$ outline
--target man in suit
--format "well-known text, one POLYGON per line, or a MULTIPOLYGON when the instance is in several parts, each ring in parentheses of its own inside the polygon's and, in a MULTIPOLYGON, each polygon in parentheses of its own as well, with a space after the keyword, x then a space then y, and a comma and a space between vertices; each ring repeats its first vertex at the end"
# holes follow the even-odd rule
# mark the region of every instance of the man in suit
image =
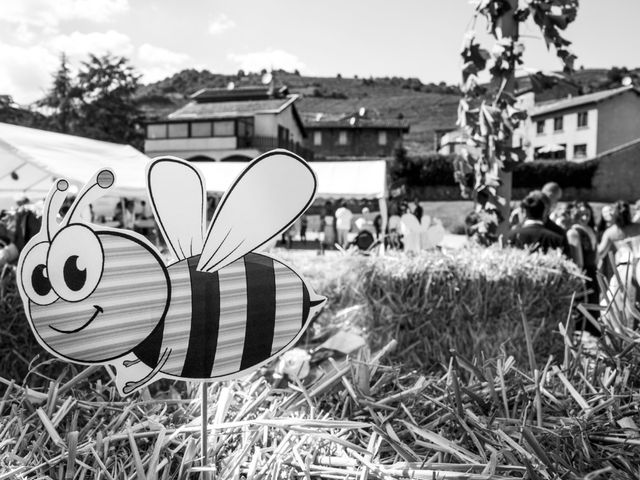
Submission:
POLYGON ((546 195, 540 191, 532 191, 521 203, 521 207, 525 214, 525 219, 522 225, 508 232, 505 237, 505 243, 512 246, 533 251, 539 251, 546 252, 550 249, 558 248, 564 250, 566 243, 564 236, 552 231, 545 227, 545 214, 548 207, 546 195))

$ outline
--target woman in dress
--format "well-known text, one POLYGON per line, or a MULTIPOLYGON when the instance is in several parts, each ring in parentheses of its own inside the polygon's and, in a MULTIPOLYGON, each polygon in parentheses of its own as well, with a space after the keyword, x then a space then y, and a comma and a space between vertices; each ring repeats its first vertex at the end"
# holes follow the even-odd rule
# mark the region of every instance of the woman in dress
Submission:
MULTIPOLYGON (((595 231, 595 223, 592 207, 586 202, 575 202, 569 208, 571 224, 567 232, 567 239, 571 256, 574 261, 586 274, 588 278, 585 285, 586 289, 582 302, 598 306, 599 302, 600 291, 597 277, 597 237, 595 231)), ((599 334, 598 328, 594 327, 585 317, 579 329, 588 331, 593 334, 599 334)), ((598 317, 597 312, 593 311, 593 316, 598 317)))
POLYGON ((621 257, 627 256, 630 252, 626 245, 630 242, 624 242, 624 240, 640 235, 640 224, 632 223, 630 207, 628 203, 624 201, 617 201, 613 207, 613 223, 604 231, 598 247, 598 261, 602 261, 608 256, 609 252, 613 253, 617 264, 619 259, 627 260, 621 257), (622 251, 618 252, 622 246, 622 251))
POLYGON ((614 206, 613 223, 604 233, 598 247, 598 255, 599 261, 606 262, 610 251, 613 255, 616 271, 609 280, 608 289, 603 300, 604 307, 613 304, 614 308, 609 308, 608 323, 615 329, 619 329, 621 324, 632 329, 640 318, 640 313, 637 308, 638 282, 636 278, 635 269, 640 253, 640 224, 634 224, 631 220, 631 212, 628 202, 618 201, 614 206))

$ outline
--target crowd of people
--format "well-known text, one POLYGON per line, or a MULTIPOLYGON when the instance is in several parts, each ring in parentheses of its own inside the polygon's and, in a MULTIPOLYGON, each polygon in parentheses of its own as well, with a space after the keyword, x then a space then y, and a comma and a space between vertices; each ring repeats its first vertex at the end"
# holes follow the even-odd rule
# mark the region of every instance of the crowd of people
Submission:
MULTIPOLYGON (((354 247, 365 252, 380 238, 381 230, 381 215, 376 215, 371 221, 369 208, 364 206, 361 210, 361 215, 355 220, 356 215, 351 210, 346 201, 340 202, 338 207, 334 208, 333 202, 327 201, 324 205, 320 218, 320 253, 324 254, 326 250, 331 249, 336 245, 344 249, 354 247), (349 237, 354 225, 356 230, 354 238, 349 237)), ((307 221, 305 216, 302 221, 307 221)))
POLYGON ((344 249, 355 247, 360 250, 367 250, 376 245, 384 244, 386 248, 414 252, 424 249, 435 247, 444 235, 444 228, 440 220, 426 215, 417 198, 411 203, 404 201, 392 201, 389 205, 388 219, 385 226, 381 213, 372 215, 368 207, 363 207, 360 215, 354 214, 350 209, 347 202, 340 202, 336 208, 330 200, 326 202, 321 213, 320 236, 320 252, 330 249, 335 245, 344 249))
MULTIPOLYGON (((638 290, 634 268, 634 259, 639 258, 640 234, 640 211, 633 216, 628 202, 620 201, 603 206, 598 221, 591 205, 584 201, 561 203, 562 191, 558 184, 552 182, 544 185, 542 189, 530 192, 513 212, 510 219, 511 229, 499 239, 501 244, 536 251, 546 252, 551 249, 557 249, 576 263, 588 278, 581 300, 591 305, 607 305, 612 301, 617 303, 620 309, 626 309, 635 318, 639 318, 636 308, 636 294, 638 290), (607 289, 600 289, 599 276, 607 289)), ((593 334, 599 334, 599 327, 585 319, 581 327, 593 334)), ((598 318, 599 309, 594 307, 592 317, 598 318)))

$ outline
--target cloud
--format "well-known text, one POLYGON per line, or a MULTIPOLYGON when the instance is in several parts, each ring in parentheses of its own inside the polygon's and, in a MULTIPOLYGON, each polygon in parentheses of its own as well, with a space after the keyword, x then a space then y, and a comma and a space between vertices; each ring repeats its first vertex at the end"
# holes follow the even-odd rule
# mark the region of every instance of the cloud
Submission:
POLYGON ((289 71, 299 70, 303 69, 307 66, 295 55, 280 49, 268 49, 263 51, 240 54, 232 53, 228 54, 228 59, 238 64, 240 68, 246 71, 259 71, 264 68, 269 69, 273 68, 275 69, 279 68, 289 71))
POLYGON ((0 43, 0 63, 3 67, 0 71, 0 94, 10 94, 17 103, 26 104, 41 98, 45 93, 44 89, 51 84, 52 76, 59 64, 59 57, 49 49, 40 45, 26 47, 0 43))
POLYGON ((155 46, 145 43, 138 48, 138 55, 141 60, 152 63, 165 63, 178 64, 183 63, 190 58, 187 54, 176 52, 160 47, 155 46))
POLYGON ((148 83, 161 80, 175 73, 189 64, 190 66, 191 57, 187 54, 176 52, 160 47, 145 43, 138 48, 136 65, 140 70, 143 75, 143 81, 148 83))
POLYGON ((60 61, 60 55, 63 51, 68 57, 70 67, 74 70, 79 66, 81 61, 87 61, 89 53, 99 56, 108 52, 130 58, 136 52, 129 36, 114 30, 103 32, 80 33, 76 31, 69 34, 52 35, 37 44, 32 45, 0 43, 0 94, 9 94, 20 104, 30 103, 42 97, 46 90, 50 88, 53 76, 59 67, 60 61))
POLYGON ((102 23, 110 21, 117 15, 125 13, 129 10, 128 0, 22 0, 18 1, 4 2, 2 8, 2 21, 13 25, 20 30, 35 28, 44 33, 56 33, 61 22, 73 20, 81 20, 102 23))
POLYGON ((83 33, 76 31, 66 35, 57 35, 48 41, 48 45, 55 51, 59 53, 63 52, 72 60, 86 60, 89 53, 99 56, 109 52, 115 55, 125 56, 130 58, 134 51, 134 47, 129 36, 120 32, 113 30, 109 30, 105 32, 97 32, 83 33))
POLYGON ((225 14, 220 14, 213 20, 209 24, 208 30, 209 34, 214 35, 219 35, 235 27, 236 23, 225 14))

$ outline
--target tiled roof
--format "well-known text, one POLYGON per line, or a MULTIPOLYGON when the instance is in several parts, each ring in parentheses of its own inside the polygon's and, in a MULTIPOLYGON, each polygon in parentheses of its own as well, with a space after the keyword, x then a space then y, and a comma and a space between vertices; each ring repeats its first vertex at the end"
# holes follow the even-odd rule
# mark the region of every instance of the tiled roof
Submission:
POLYGON ((410 130, 407 122, 399 119, 387 119, 378 117, 370 118, 360 116, 356 114, 355 115, 317 114, 307 113, 303 114, 303 120, 305 127, 310 129, 319 128, 340 128, 344 129, 357 128, 386 129, 401 129, 406 132, 410 130))
POLYGON ((189 97, 197 102, 219 102, 245 100, 261 100, 277 98, 281 99, 286 97, 288 93, 286 85, 276 90, 270 87, 260 86, 244 86, 246 87, 224 88, 203 88, 189 97))
POLYGON ((602 91, 584 95, 547 102, 536 105, 531 112, 529 116, 533 117, 543 115, 592 103, 596 103, 610 98, 628 91, 632 91, 639 93, 634 86, 625 86, 614 89, 602 91))
POLYGON ((286 98, 275 99, 213 102, 212 103, 206 102, 202 103, 193 101, 168 116, 169 120, 192 119, 208 119, 229 118, 246 117, 264 113, 278 113, 291 103, 296 100, 297 96, 293 95, 286 98))

